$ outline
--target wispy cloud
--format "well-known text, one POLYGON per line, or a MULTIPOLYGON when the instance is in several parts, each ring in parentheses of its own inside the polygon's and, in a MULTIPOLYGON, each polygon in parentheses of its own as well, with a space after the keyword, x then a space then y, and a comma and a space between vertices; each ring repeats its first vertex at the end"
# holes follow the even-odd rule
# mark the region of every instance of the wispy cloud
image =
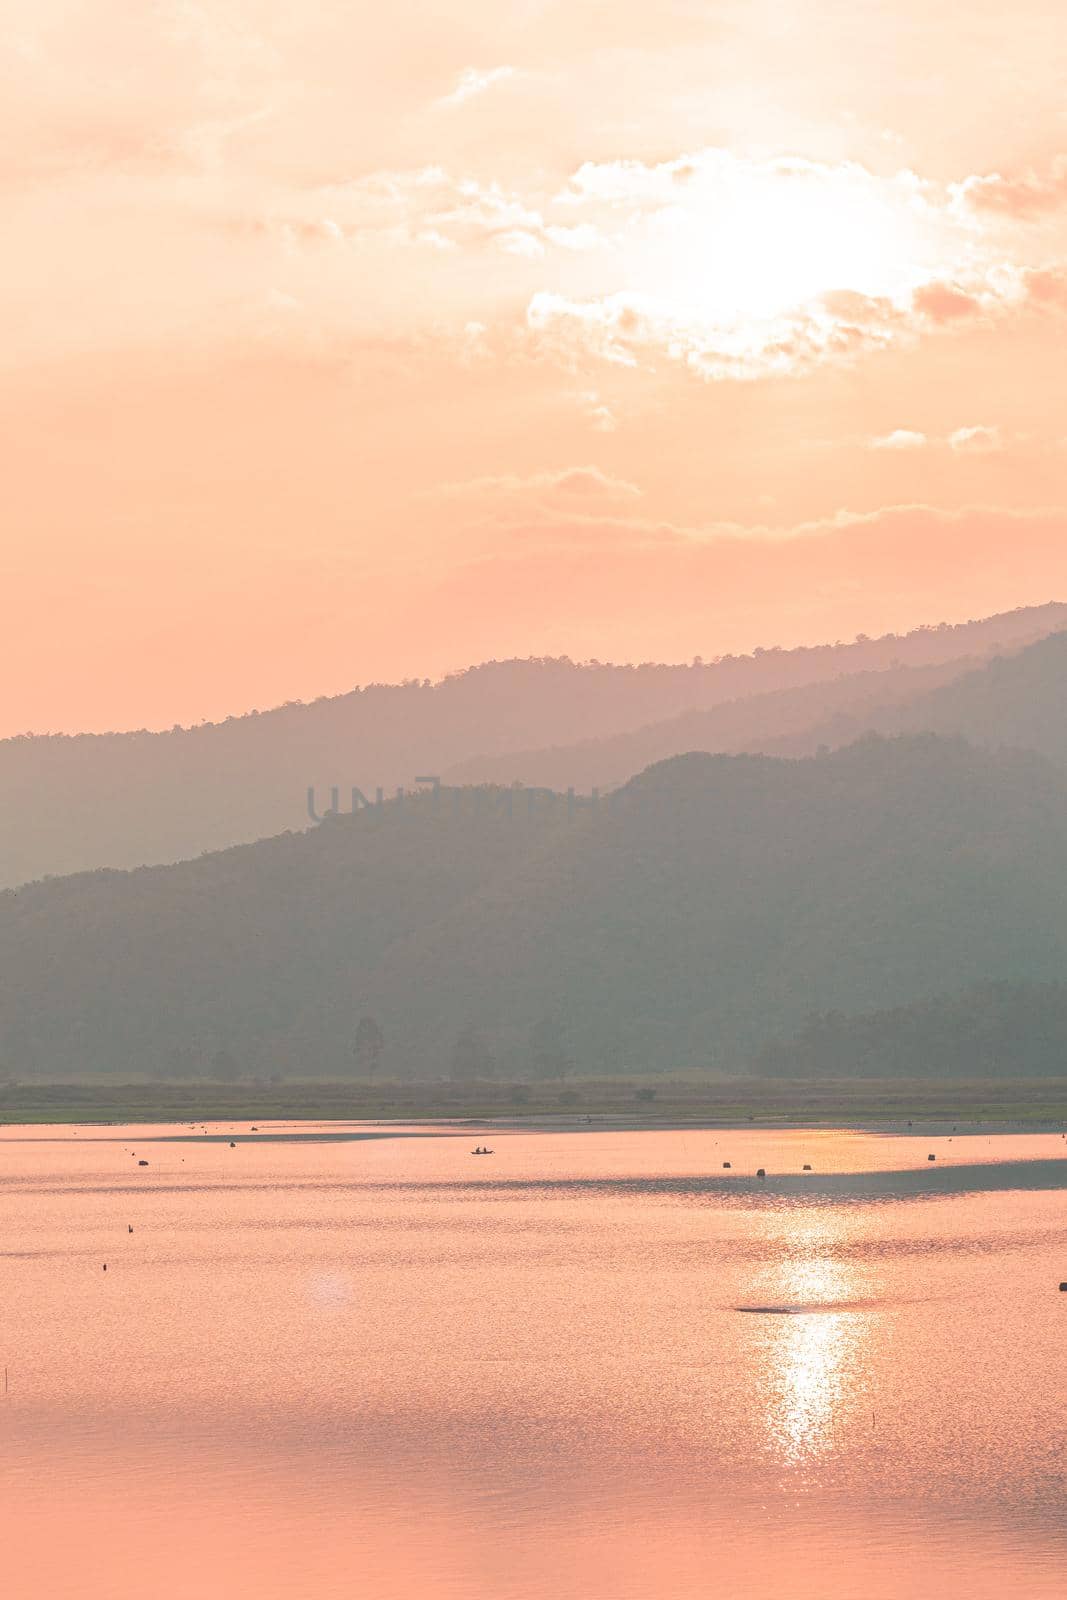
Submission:
POLYGON ((955 198, 962 208, 978 214, 992 215, 1016 221, 1034 221, 1045 217, 1067 206, 1067 156, 1059 156, 1050 166, 1047 175, 1041 176, 1031 171, 1015 177, 1004 176, 999 173, 969 177, 954 187, 955 198))
POLYGON ((903 451, 921 450, 927 446, 928 440, 924 432, 899 427, 887 434, 873 437, 869 442, 870 448, 878 450, 903 451))
POLYGON ((443 107, 453 107, 461 105, 483 94, 494 85, 515 76, 515 69, 509 65, 502 65, 489 69, 470 67, 464 68, 453 90, 436 102, 443 107))
POLYGON ((881 451, 913 452, 937 447, 946 448, 955 453, 976 455, 999 453, 1007 447, 1000 427, 989 425, 960 426, 945 436, 931 436, 924 432, 903 428, 896 429, 886 434, 874 436, 867 441, 868 448, 881 451))
POLYGON ((516 497, 566 499, 573 503, 596 500, 633 501, 640 497, 642 490, 633 482, 606 473, 597 466, 591 464, 544 471, 528 475, 505 475, 486 477, 441 485, 434 493, 447 499, 487 500, 512 499, 516 497))
POLYGON ((977 425, 962 427, 954 431, 948 438, 949 447, 957 453, 974 454, 985 454, 998 453, 1004 449, 1004 442, 1000 429, 994 426, 977 425))

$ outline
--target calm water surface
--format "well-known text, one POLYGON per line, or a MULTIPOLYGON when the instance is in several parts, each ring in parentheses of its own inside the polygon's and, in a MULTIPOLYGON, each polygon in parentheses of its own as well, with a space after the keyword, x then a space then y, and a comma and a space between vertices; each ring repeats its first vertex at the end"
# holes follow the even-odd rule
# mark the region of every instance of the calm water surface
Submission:
POLYGON ((16 1129, 0 1135, 0 1362, 9 1372, 0 1407, 0 1541, 5 1595, 103 1600, 227 1597, 406 1600, 674 1600, 768 1590, 805 1600, 1015 1595, 1037 1600, 1067 1594, 1067 1267, 1067 1144, 1059 1135, 895 1137, 839 1132, 474 1132, 320 1128, 297 1140, 293 1128, 16 1129))

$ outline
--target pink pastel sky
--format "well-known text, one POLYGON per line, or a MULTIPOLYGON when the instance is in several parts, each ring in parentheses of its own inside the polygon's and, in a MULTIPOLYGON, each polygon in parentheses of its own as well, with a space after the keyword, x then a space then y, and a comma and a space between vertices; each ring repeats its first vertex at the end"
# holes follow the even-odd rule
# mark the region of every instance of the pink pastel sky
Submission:
POLYGON ((2 0, 3 212, 0 371, 4 494, 0 733, 186 723, 386 679, 433 676, 490 656, 554 654, 626 660, 671 659, 872 633, 1067 597, 1067 418, 1063 406, 1067 311, 1067 72, 1060 0, 557 0, 293 4, 291 0, 2 0))

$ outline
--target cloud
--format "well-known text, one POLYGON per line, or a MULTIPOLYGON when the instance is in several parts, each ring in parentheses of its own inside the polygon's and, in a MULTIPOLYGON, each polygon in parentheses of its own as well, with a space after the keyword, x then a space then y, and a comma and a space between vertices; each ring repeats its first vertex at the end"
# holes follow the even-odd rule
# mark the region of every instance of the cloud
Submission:
POLYGON ((455 107, 483 94, 492 86, 515 76, 515 69, 508 64, 489 69, 465 68, 461 73, 453 90, 436 103, 441 106, 455 107))
POLYGON ((516 229, 494 234, 494 244, 498 249, 507 254, 532 258, 541 258, 545 252, 544 244, 537 236, 525 230, 516 229))
POLYGON ((575 369, 591 356, 617 366, 636 368, 662 359, 683 364, 694 376, 709 381, 752 381, 773 376, 795 376, 825 362, 851 359, 866 351, 887 347, 899 335, 909 331, 904 314, 889 301, 848 293, 828 296, 775 317, 741 320, 731 324, 693 318, 653 298, 622 291, 600 299, 574 300, 553 291, 538 291, 527 306, 527 326, 538 350, 575 369))
POLYGON ((823 163, 791 157, 759 162, 722 149, 707 149, 653 164, 630 159, 582 163, 556 195, 539 198, 546 244, 564 243, 557 213, 567 210, 576 242, 599 255, 571 284, 562 268, 529 296, 525 320, 538 350, 575 369, 591 357, 617 366, 653 368, 662 361, 677 362, 704 380, 749 380, 799 374, 975 323, 1001 321, 1017 312, 1067 306, 1067 283, 1057 267, 1019 262, 960 218, 950 192, 904 171, 885 178, 855 163, 823 163), (600 270, 613 287, 597 293, 594 275, 600 270))
POLYGON ((998 453, 1005 447, 1002 436, 998 427, 977 425, 958 428, 948 438, 948 445, 954 452, 969 454, 983 454, 998 453))
POLYGON ((611 476, 595 465, 585 465, 541 472, 527 476, 509 475, 489 477, 442 485, 434 492, 443 498, 477 500, 522 498, 563 499, 575 502, 595 500, 632 501, 640 497, 641 489, 631 481, 611 476))
POLYGON ((1067 157, 1061 155, 1052 164, 1047 177, 1040 177, 1031 172, 1015 178, 1005 177, 998 173, 969 177, 952 188, 956 202, 962 209, 981 215, 993 215, 1016 221, 1029 222, 1043 218, 1067 206, 1067 157))
MULTIPOLYGON (((594 362, 653 373, 670 363, 709 383, 800 376, 828 365, 854 364, 870 354, 1019 314, 1067 309, 1067 279, 1056 262, 1021 260, 961 217, 958 196, 907 171, 887 176, 850 161, 822 162, 791 156, 760 160, 711 146, 656 162, 617 159, 581 162, 564 183, 510 161, 506 169, 482 163, 478 176, 438 164, 386 167, 354 177, 304 183, 247 175, 238 209, 215 171, 182 189, 182 210, 224 240, 232 270, 219 274, 219 303, 204 310, 220 325, 235 306, 258 305, 256 294, 241 290, 255 276, 291 291, 304 308, 285 337, 324 340, 382 327, 461 348, 463 327, 476 320, 490 331, 485 343, 514 360, 555 363, 589 381, 594 362)), ((464 69, 454 94, 470 97, 514 69, 464 69)), ((138 228, 134 256, 152 253, 151 233, 138 228)), ((181 293, 196 298, 197 275, 183 273, 181 293)), ((71 275, 69 298, 79 305, 84 291, 71 275)), ((173 301, 173 274, 158 283, 173 301)), ((596 426, 611 429, 610 413, 601 413, 596 426)))
POLYGON ((492 562, 505 550, 524 548, 641 548, 669 544, 694 536, 692 531, 673 525, 669 519, 651 517, 641 512, 642 489, 631 480, 611 475, 595 465, 581 465, 523 475, 511 474, 443 484, 430 493, 432 498, 454 508, 450 523, 468 551, 477 552, 477 559, 492 562))
POLYGON ((593 465, 569 469, 550 476, 548 480, 555 492, 584 497, 593 495, 613 498, 632 499, 641 495, 640 489, 630 481, 609 476, 593 465))
POLYGON ((846 363, 894 345, 911 345, 934 332, 947 335, 977 323, 1002 326, 1024 313, 1067 312, 1067 270, 1057 264, 1034 268, 996 261, 964 281, 934 277, 898 297, 837 288, 770 314, 718 315, 653 292, 626 289, 599 296, 575 296, 556 289, 537 289, 526 306, 526 324, 537 354, 549 355, 574 371, 591 357, 618 367, 653 368, 660 362, 680 363, 694 375, 709 381, 751 381, 777 376, 799 376, 827 363, 846 363))
POLYGON ((870 448, 878 450, 911 451, 924 448, 928 443, 926 434, 913 430, 901 428, 894 430, 888 434, 872 438, 869 442, 870 448))
MULTIPOLYGON (((966 178, 955 189, 904 170, 887 174, 852 160, 820 161, 792 153, 758 158, 717 146, 669 152, 665 159, 580 159, 581 151, 617 147, 617 140, 585 132, 563 144, 580 152, 572 167, 540 163, 537 143, 477 142, 482 120, 428 115, 432 104, 462 105, 515 79, 539 93, 545 87, 508 34, 485 47, 491 66, 463 64, 467 46, 460 38, 442 70, 420 63, 410 132, 381 146, 350 136, 292 160, 284 142, 297 108, 274 80, 288 59, 282 50, 261 51, 196 5, 198 47, 220 52, 228 74, 250 74, 245 95, 197 98, 149 141, 167 160, 144 169, 88 163, 44 204, 16 217, 12 235, 20 242, 83 230, 82 244, 50 259, 47 295, 33 263, 6 272, 2 306, 20 344, 59 348, 173 338, 217 340, 252 320, 266 286, 278 285, 304 308, 280 338, 320 343, 375 331, 460 346, 460 329, 474 320, 487 326, 494 349, 535 364, 555 361, 590 384, 596 362, 654 374, 670 363, 709 383, 792 377, 1014 314, 1067 308, 1067 285, 1055 261, 1031 259, 1017 240, 981 221, 1006 205, 1001 177, 966 178), (116 294, 108 268, 118 258, 145 287, 134 306, 116 294), (436 69, 453 82, 443 101, 433 102, 436 69), (31 328, 25 309, 30 301, 47 310, 31 328), (420 165, 415 152, 428 150, 436 159, 420 165)), ((1046 206, 1067 182, 1067 166, 1055 162, 1043 178, 1014 179, 1023 207, 1046 206)), ((510 118, 524 96, 507 94, 498 110, 510 118)), ((342 131, 350 132, 348 106, 337 111, 342 131)))
POLYGON ((919 287, 914 293, 912 303, 916 312, 936 323, 943 324, 979 315, 983 309, 982 300, 976 295, 952 283, 933 281, 919 287))
POLYGON ((1061 311, 1067 308, 1067 271, 1062 267, 1024 268, 1019 276, 1023 294, 1028 304, 1033 308, 1039 310, 1061 311))
POLYGON ((582 392, 578 400, 584 413, 596 431, 606 433, 615 432, 619 426, 618 419, 609 405, 604 402, 596 390, 582 392))
POLYGON ((999 453, 1005 449, 1005 441, 1000 429, 990 425, 960 426, 945 437, 935 437, 919 431, 901 428, 884 435, 871 437, 867 447, 875 450, 909 452, 936 447, 946 447, 954 453, 975 455, 999 453))
POLYGON ((601 237, 596 228, 587 222, 574 226, 551 224, 545 227, 545 235, 552 242, 567 250, 586 250, 594 247, 601 242, 601 237))

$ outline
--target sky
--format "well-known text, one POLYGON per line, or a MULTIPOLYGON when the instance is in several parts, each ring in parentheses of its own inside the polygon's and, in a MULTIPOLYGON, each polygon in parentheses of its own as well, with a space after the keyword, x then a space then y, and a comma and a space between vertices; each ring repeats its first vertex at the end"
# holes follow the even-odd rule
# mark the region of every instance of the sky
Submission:
POLYGON ((142 0, 0 0, 2 591, 0 734, 186 724, 375 682, 437 676, 489 657, 568 654, 576 659, 668 660, 872 634, 1067 597, 1067 419, 1063 405, 1067 301, 1067 67, 1060 0, 613 0, 394 0, 387 8, 354 0, 142 0))

